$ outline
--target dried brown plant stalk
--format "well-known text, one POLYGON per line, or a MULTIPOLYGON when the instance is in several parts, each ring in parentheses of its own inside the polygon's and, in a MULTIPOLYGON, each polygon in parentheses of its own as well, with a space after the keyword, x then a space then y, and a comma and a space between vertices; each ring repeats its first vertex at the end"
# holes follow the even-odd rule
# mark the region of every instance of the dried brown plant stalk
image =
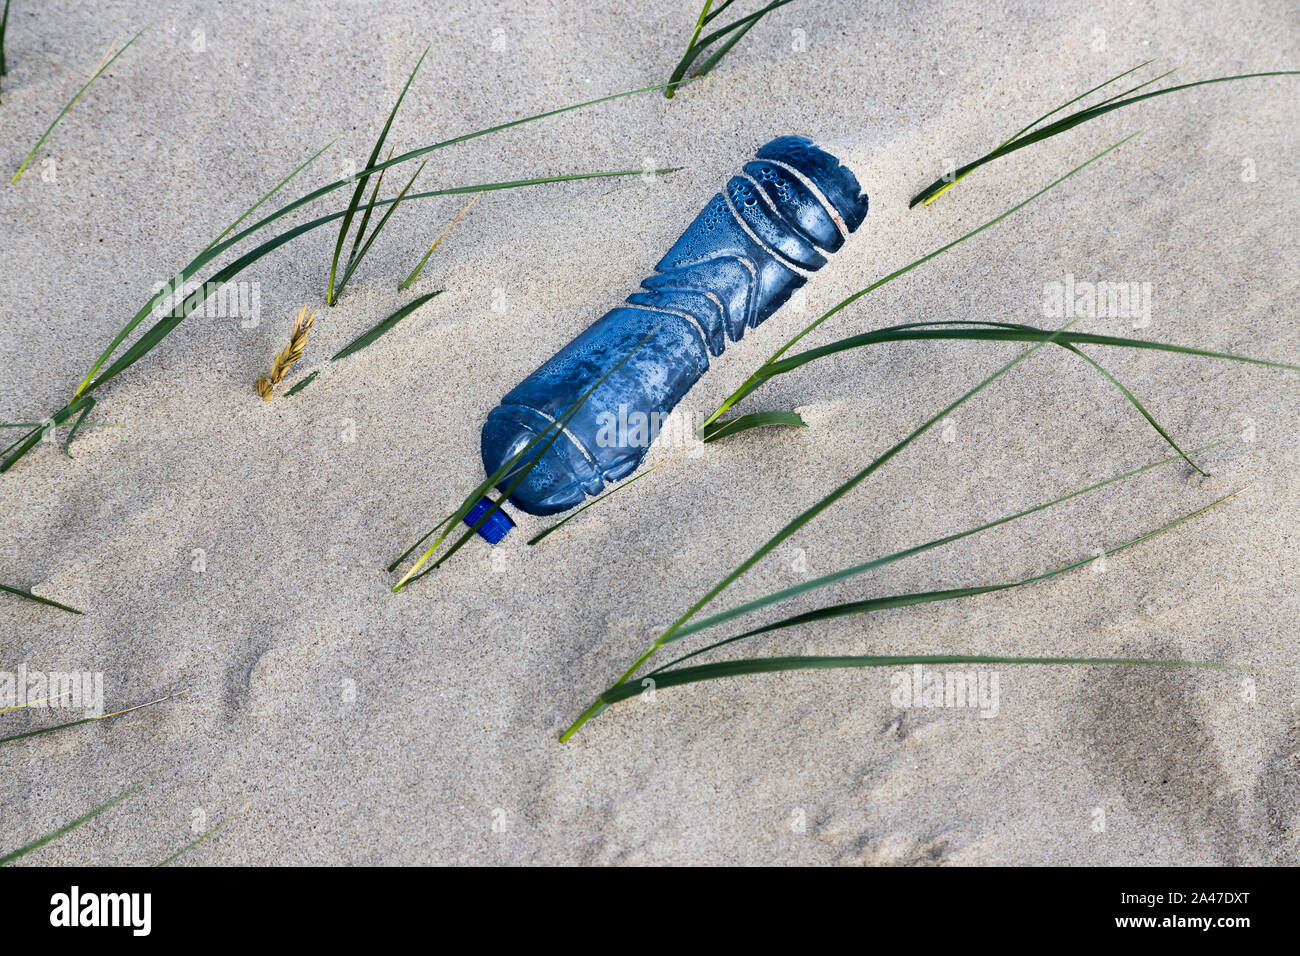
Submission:
POLYGON ((294 320, 289 344, 276 355, 270 375, 259 378, 256 383, 258 393, 264 401, 270 401, 273 395, 273 388, 281 382, 292 365, 302 357, 308 335, 314 323, 315 311, 308 312, 308 307, 304 305, 294 320))

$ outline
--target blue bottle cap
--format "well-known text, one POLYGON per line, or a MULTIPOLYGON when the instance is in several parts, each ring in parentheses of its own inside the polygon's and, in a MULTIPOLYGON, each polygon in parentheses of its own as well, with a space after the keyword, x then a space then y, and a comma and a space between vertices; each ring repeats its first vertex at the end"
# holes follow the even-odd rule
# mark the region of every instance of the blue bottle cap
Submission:
MULTIPOLYGON (((493 545, 499 544, 515 525, 503 509, 499 509, 476 531, 481 537, 493 545)), ((485 497, 479 500, 466 515, 463 521, 467 526, 473 527, 494 504, 485 497)))

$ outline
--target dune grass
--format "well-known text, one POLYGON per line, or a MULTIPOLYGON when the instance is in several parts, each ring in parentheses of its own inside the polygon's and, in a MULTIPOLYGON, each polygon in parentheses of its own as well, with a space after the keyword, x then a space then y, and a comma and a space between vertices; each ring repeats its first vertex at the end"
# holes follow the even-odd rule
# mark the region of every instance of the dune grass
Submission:
MULTIPOLYGON (((648 650, 560 736, 566 741, 587 721, 612 703, 639 693, 640 680, 629 683, 644 664, 667 644, 798 596, 1018 520, 1112 484, 1183 459, 1181 455, 1173 455, 1108 478, 1053 499, 958 532, 802 582, 703 618, 696 615, 726 588, 773 549, 935 423, 1045 343, 1025 351, 873 461, 861 471, 790 522, 703 597, 656 639, 648 650)), ((1141 536, 1050 571, 1019 580, 988 585, 894 595, 834 605, 784 618, 685 654, 645 675, 657 687, 739 674, 824 667, 890 666, 898 661, 893 657, 759 659, 754 663, 732 662, 674 673, 673 668, 684 661, 732 643, 785 628, 849 615, 991 593, 1029 585, 1078 568, 1102 556, 1117 553, 1172 529, 1236 497, 1236 491, 1141 536), (669 685, 662 680, 671 673, 669 685), (829 659, 840 663, 818 663, 829 659)), ((998 658, 1005 663, 1078 663, 1145 664, 1168 666, 1227 666, 1206 662, 1135 661, 1128 659, 998 658)), ((1223 438, 1195 450, 1202 453, 1235 439, 1223 438)), ((910 663, 949 660, 931 655, 908 659, 910 663)))
MULTIPOLYGON (((406 317, 442 292, 438 290, 422 296, 403 306, 349 343, 342 349, 328 359, 329 363, 336 362, 367 347, 394 327, 406 317)), ((294 395, 309 385, 319 375, 320 369, 313 371, 296 383, 285 393, 286 397, 294 395)))
MULTIPOLYGON (((34 158, 59 123, 64 119, 99 76, 114 62, 141 36, 148 30, 147 26, 141 30, 114 54, 106 59, 55 118, 20 165, 10 181, 11 186, 16 182, 34 158)), ((5 15, 7 21, 8 4, 5 15)))
POLYGON ((766 411, 738 416, 734 418, 712 422, 702 427, 702 442, 711 443, 754 428, 779 426, 786 427, 807 427, 799 413, 791 411, 766 411))
MULTIPOLYGON (((743 640, 803 624, 890 609, 951 600, 1018 588, 1043 581, 1084 566, 1100 558, 1113 555, 1144 542, 1231 500, 1242 492, 1238 491, 1220 498, 1154 530, 1119 545, 1113 546, 1049 571, 1008 582, 893 595, 837 604, 798 614, 754 628, 686 654, 650 672, 647 676, 653 676, 686 660, 743 640)), ((674 638, 680 639, 681 631, 674 638)))
MULTIPOLYGON (((328 147, 323 147, 252 205, 149 299, 126 324, 92 366, 67 404, 50 416, 46 423, 29 431, 0 452, 0 473, 9 470, 35 446, 47 429, 58 426, 94 407, 90 394, 141 360, 217 289, 240 274, 245 268, 301 235, 329 223, 350 217, 347 209, 300 224, 260 244, 218 270, 161 317, 113 363, 104 368, 140 324, 162 307, 175 291, 187 289, 187 282, 235 245, 308 204, 336 190, 367 179, 382 170, 470 140, 569 112, 664 88, 663 83, 599 97, 509 121, 414 149, 346 178, 317 188, 235 233, 236 227, 312 163, 328 147)), ((405 195, 406 201, 450 195, 467 194, 581 180, 643 175, 647 170, 637 169, 545 176, 440 189, 405 195)), ((375 207, 396 205, 394 198, 375 201, 375 207)), ((681 167, 671 167, 653 171, 666 175, 681 167)))
MULTIPOLYGON (((432 44, 432 40, 424 49, 407 79, 373 147, 365 169, 357 182, 339 230, 329 274, 327 294, 327 304, 333 306, 351 274, 400 201, 391 206, 370 237, 363 245, 362 240, 373 210, 384 172, 380 169, 369 203, 358 227, 343 275, 336 288, 336 277, 342 250, 360 202, 398 111, 432 44)), ((405 194, 424 167, 423 163, 408 182, 401 195, 405 194)))
POLYGON ((1025 147, 1060 134, 1107 113, 1157 97, 1180 91, 1213 84, 1250 79, 1300 75, 1296 70, 1262 72, 1219 77, 1182 84, 1137 95, 1128 95, 1169 75, 1171 71, 1137 86, 1116 98, 1112 97, 1097 104, 1070 114, 1046 126, 1036 129, 1037 124, 1093 93, 1153 62, 1149 60, 1139 66, 1120 74, 1049 112, 1024 128, 990 152, 944 175, 916 195, 909 203, 909 209, 921 204, 928 205, 976 169, 1025 147))
POLYGON ((40 848, 89 822, 127 798, 138 792, 154 778, 146 777, 106 800, 81 816, 60 827, 5 855, 0 857, 0 867, 9 864, 31 852, 40 848))
POLYGON ((82 611, 35 594, 28 590, 6 585, 0 583, 0 591, 18 596, 31 601, 77 615, 83 615, 82 611))
POLYGON ((757 11, 734 21, 701 37, 703 30, 732 4, 735 0, 723 0, 714 7, 714 0, 706 0, 701 10, 691 37, 683 54, 673 71, 663 94, 665 98, 671 99, 676 91, 683 83, 696 60, 713 46, 713 51, 693 73, 693 77, 701 77, 709 73, 749 30, 770 12, 793 1, 791 0, 773 0, 757 11))

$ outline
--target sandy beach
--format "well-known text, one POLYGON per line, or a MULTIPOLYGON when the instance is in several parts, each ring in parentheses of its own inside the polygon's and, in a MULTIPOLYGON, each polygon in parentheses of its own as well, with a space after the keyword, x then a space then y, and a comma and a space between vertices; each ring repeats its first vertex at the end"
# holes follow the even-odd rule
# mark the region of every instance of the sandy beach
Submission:
MULTIPOLYGON (((249 268, 240 314, 191 316, 147 358, 105 387, 65 457, 63 428, 0 478, 0 581, 85 611, 79 617, 0 593, 0 671, 101 673, 107 712, 186 691, 140 712, 0 745, 0 853, 26 844, 148 776, 150 783, 105 814, 20 860, 23 865, 154 864, 235 810, 243 812, 177 864, 1293 864, 1300 863, 1299 373, 1156 351, 1090 348, 1186 450, 1237 437, 1196 457, 1209 479, 1179 462, 762 612, 757 622, 863 597, 1019 580, 1131 540, 1238 489, 1242 495, 1156 538, 1061 576, 1014 590, 833 620, 765 635, 714 655, 939 654, 1154 658, 1250 665, 1236 670, 997 665, 997 711, 897 705, 895 668, 758 675, 671 688, 608 708, 563 745, 556 738, 676 618, 784 524, 1023 349, 1015 342, 882 344, 812 363, 756 391, 738 410, 798 410, 808 428, 754 430, 691 455, 659 442, 646 459, 666 465, 531 548, 526 541, 553 521, 512 512, 519 526, 497 550, 475 538, 442 568, 395 594, 386 567, 483 480, 478 433, 507 390, 638 286, 694 216, 763 143, 780 134, 809 135, 852 168, 872 201, 867 221, 793 303, 726 350, 682 404, 699 421, 788 338, 842 298, 993 218, 1131 132, 1142 133, 1011 217, 836 314, 803 347, 902 322, 978 319, 1053 327, 1051 290, 1105 281, 1141 290, 1129 315, 1084 317, 1075 329, 1300 363, 1300 76, 1193 88, 1112 113, 978 170, 928 208, 907 201, 947 169, 987 152, 1034 118, 1132 65, 1158 58, 1132 85, 1177 66, 1167 83, 1298 67, 1300 8, 1276 2, 795 2, 766 16, 707 77, 667 100, 655 91, 546 119, 431 154, 420 189, 596 171, 682 167, 680 171, 486 192, 448 235, 410 291, 396 287, 470 197, 448 196, 401 206, 333 308, 324 303, 335 229, 315 230, 249 268), (318 311, 304 357, 285 382, 322 369, 309 390, 263 403, 255 389, 304 304, 318 311), (403 304, 437 288, 445 291, 365 350, 327 367, 326 358, 403 304)), ((0 421, 38 422, 59 408, 135 309, 266 190, 332 138, 337 143, 284 192, 285 201, 359 170, 425 42, 433 44, 389 135, 398 152, 572 103, 666 81, 689 37, 699 4, 423 3, 13 2, 5 45, 0 152, 7 178, 109 48, 152 26, 87 92, 0 201, 0 421)), ((727 590, 716 609, 1037 504, 1171 454, 1157 433, 1092 366, 1062 349, 1044 347, 919 439, 727 590)), ((0 714, 0 737, 63 722, 67 712, 34 706, 0 714)), ((308 210, 320 216, 347 205, 343 189, 308 210)), ((383 185, 391 196, 415 168, 402 166, 383 185)))

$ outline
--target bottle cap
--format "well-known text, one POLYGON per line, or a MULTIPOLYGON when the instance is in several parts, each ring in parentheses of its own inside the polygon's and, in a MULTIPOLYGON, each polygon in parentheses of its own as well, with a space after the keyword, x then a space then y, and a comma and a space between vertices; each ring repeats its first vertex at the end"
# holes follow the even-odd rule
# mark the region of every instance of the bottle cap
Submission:
MULTIPOLYGON (((481 537, 493 545, 499 544, 515 525, 503 509, 497 509, 477 531, 481 537)), ((473 527, 495 503, 484 497, 479 500, 466 515, 463 521, 467 526, 473 527)))

